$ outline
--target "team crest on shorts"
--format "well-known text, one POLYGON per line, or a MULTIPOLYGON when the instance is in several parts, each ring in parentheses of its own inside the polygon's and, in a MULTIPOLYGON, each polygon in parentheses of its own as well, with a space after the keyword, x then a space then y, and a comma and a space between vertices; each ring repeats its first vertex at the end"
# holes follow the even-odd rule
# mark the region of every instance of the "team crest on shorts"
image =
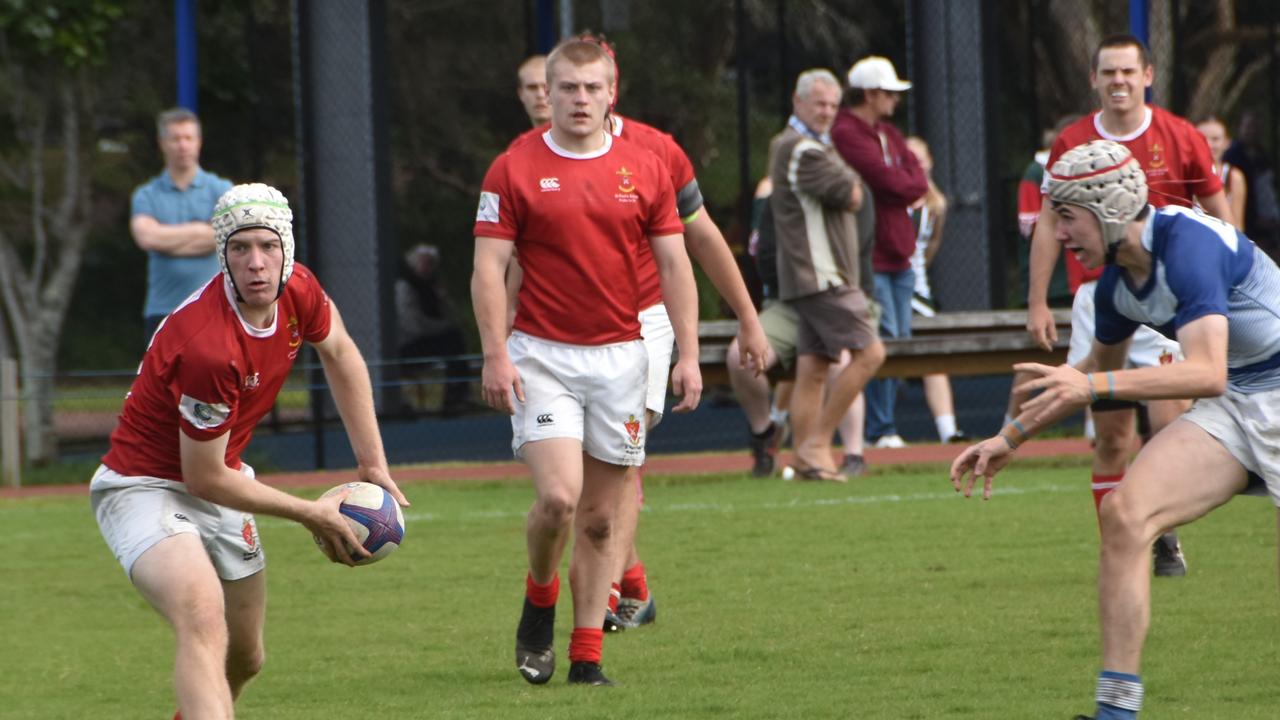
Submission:
POLYGON ((261 552, 258 533, 251 515, 246 514, 242 516, 242 523, 241 536, 245 543, 246 549, 242 554, 242 559, 246 561, 250 560, 258 556, 261 552))
POLYGON ((623 423, 628 435, 629 443, 634 447, 641 447, 641 441, 640 435, 641 427, 640 423, 632 413, 627 421, 623 423))
POLYGON ((1159 365, 1167 365, 1174 362, 1174 354, 1167 349, 1161 351, 1158 359, 1159 365))

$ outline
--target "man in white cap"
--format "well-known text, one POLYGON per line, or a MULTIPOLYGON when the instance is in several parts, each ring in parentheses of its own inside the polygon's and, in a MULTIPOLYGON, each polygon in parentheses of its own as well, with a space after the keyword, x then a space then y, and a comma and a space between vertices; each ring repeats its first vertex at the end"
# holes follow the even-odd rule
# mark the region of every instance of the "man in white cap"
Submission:
POLYGON ((253 470, 240 459, 255 426, 271 410, 304 340, 316 347, 358 463, 356 478, 383 486, 400 505, 408 504, 390 476, 378 428, 367 367, 340 316, 309 269, 295 262, 290 208, 283 194, 265 184, 235 185, 217 201, 211 222, 221 271, 162 321, 144 356, 103 459, 91 482, 91 503, 103 537, 137 590, 172 625, 176 643, 174 681, 180 713, 189 718, 232 717, 235 697, 262 668, 266 596, 265 563, 253 512, 295 520, 308 528, 331 560, 351 565, 366 553, 338 509, 347 492, 312 502, 255 481, 253 470))
MULTIPOLYGON (((910 337, 911 301, 915 282, 911 262, 916 236, 908 208, 928 190, 927 178, 916 157, 908 150, 902 135, 890 121, 904 92, 912 87, 911 83, 898 77, 893 64, 885 57, 869 56, 855 63, 847 74, 849 89, 845 96, 846 106, 841 108, 831 129, 831 139, 838 152, 869 186, 874 200, 876 222, 872 266, 875 284, 875 301, 881 306, 880 331, 882 337, 910 337)), ((893 412, 897 384, 892 380, 874 380, 866 385, 866 436, 878 447, 902 447, 904 443, 895 426, 893 412)))

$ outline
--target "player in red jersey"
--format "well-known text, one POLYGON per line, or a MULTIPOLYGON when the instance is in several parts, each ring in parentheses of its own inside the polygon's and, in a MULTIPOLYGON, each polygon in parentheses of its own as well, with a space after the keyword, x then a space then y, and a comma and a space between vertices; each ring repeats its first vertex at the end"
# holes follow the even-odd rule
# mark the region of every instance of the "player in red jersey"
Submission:
POLYGON ((475 228, 476 246, 472 293, 484 353, 483 392, 488 405, 513 415, 513 451, 529 465, 537 494, 525 528, 530 565, 516 643, 516 665, 525 680, 540 685, 554 673, 553 626, 559 583, 557 569, 572 527, 577 539, 570 565, 575 620, 569 648, 571 683, 610 684, 600 669, 602 631, 614 554, 613 526, 628 466, 643 464, 645 391, 648 367, 639 318, 639 247, 647 243, 652 250, 681 358, 672 371, 673 388, 684 397, 674 411, 694 410, 701 396, 696 320, 697 298, 670 179, 660 160, 648 150, 608 133, 603 124, 614 95, 615 66, 598 44, 576 39, 561 43, 546 60, 553 118, 549 131, 514 145, 494 162, 484 180, 475 228), (516 315, 508 338, 506 272, 518 251, 523 272, 516 315))
MULTIPOLYGON (((1158 207, 1170 204, 1191 205, 1197 200, 1207 212, 1231 223, 1232 218, 1221 183, 1215 174, 1209 148, 1200 133, 1186 120, 1145 102, 1144 90, 1152 85, 1154 71, 1143 43, 1130 35, 1114 35, 1101 42, 1093 58, 1090 80, 1101 102, 1101 111, 1084 117, 1063 130, 1052 145, 1048 168, 1067 150, 1090 140, 1105 139, 1124 144, 1145 171, 1151 204, 1158 207)), ((1122 480, 1135 439, 1134 403, 1103 401, 1094 405, 1095 443, 1092 484, 1096 506, 1122 480)), ((1039 345, 1050 350, 1058 335, 1047 301, 1047 287, 1060 246, 1055 237, 1058 218, 1048 202, 1043 204, 1032 238, 1028 300, 1028 330, 1039 345)), ((1067 254, 1068 283, 1076 298, 1072 319, 1072 337, 1068 363, 1076 363, 1086 355, 1093 338, 1093 295, 1102 267, 1087 272, 1076 257, 1067 254)), ((1178 347, 1149 328, 1136 334, 1129 355, 1130 366, 1141 367, 1171 362, 1179 357, 1178 347)), ((1175 532, 1170 532, 1154 545, 1156 575, 1185 575, 1186 564, 1175 532)), ((1185 400, 1159 400, 1146 403, 1153 433, 1168 425, 1190 406, 1185 400)))
MULTIPOLYGON (((739 319, 738 347, 740 365, 759 375, 763 370, 769 346, 752 301, 728 244, 705 208, 691 161, 670 135, 640 121, 617 114, 611 106, 605 126, 614 136, 635 142, 655 153, 667 168, 676 192, 677 211, 683 223, 687 253, 697 262, 739 319)), ((640 468, 628 469, 627 483, 635 488, 623 495, 614 531, 619 546, 604 628, 609 631, 632 628, 654 621, 657 608, 649 591, 645 568, 634 545, 643 497, 640 468)), ((673 337, 664 306, 657 271, 649 247, 641 245, 639 286, 642 330, 649 357, 648 392, 646 398, 646 424, 649 431, 659 423, 664 411, 673 337)), ((533 72, 545 68, 545 59, 534 55, 523 62, 518 72, 522 89, 519 94, 534 129, 523 134, 512 146, 542 135, 545 120, 537 111, 536 94, 526 90, 533 72)), ((581 39, 599 44, 617 63, 612 48, 602 39, 584 34, 581 39)), ((616 105, 618 77, 614 77, 614 96, 616 105)))
POLYGON ((272 407, 304 341, 312 344, 320 356, 359 465, 358 479, 382 485, 403 505, 408 504, 389 474, 376 421, 367 367, 332 304, 310 271, 293 260, 292 216, 286 198, 269 185, 255 184, 234 186, 217 203, 212 221, 222 272, 168 316, 152 338, 111 439, 111 447, 91 481, 91 501, 102 535, 141 595, 172 625, 176 639, 175 686, 180 712, 188 718, 232 717, 234 699, 263 664, 263 627, 266 599, 265 564, 253 512, 295 520, 310 529, 330 559, 353 565, 353 552, 367 555, 337 509, 345 494, 309 502, 260 483, 240 458, 254 427, 272 407))

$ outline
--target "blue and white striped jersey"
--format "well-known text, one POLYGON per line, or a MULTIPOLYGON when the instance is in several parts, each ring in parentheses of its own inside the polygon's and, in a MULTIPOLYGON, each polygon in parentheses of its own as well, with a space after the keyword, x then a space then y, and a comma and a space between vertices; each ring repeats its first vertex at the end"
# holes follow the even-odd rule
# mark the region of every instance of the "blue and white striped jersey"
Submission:
POLYGON ((1107 266, 1098 284, 1096 295, 1096 338, 1104 344, 1115 344, 1131 336, 1142 323, 1175 340, 1178 329, 1197 318, 1215 314, 1227 316, 1229 331, 1227 359, 1229 388, 1244 393, 1280 388, 1280 269, 1244 235, 1225 222, 1186 207, 1168 206, 1152 212, 1142 234, 1142 245, 1152 253, 1153 271, 1142 287, 1133 287, 1127 274, 1119 266, 1107 266))

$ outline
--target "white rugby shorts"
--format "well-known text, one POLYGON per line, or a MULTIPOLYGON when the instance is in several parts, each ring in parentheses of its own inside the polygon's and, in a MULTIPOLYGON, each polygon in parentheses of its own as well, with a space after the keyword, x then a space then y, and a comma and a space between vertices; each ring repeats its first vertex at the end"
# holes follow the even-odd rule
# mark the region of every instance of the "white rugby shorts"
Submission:
MULTIPOLYGON (((1074 297, 1071 322, 1072 327, 1067 363, 1074 366, 1088 355, 1095 337, 1095 297, 1097 281, 1090 281, 1080 285, 1074 297)), ((1125 368, 1152 367, 1184 359, 1178 343, 1141 324, 1132 337, 1125 368)))
MULTIPOLYGON (((100 464, 90 484, 91 504, 103 538, 130 578, 133 565, 142 554, 162 540, 181 533, 191 533, 199 536, 220 579, 233 582, 265 569, 265 558, 253 514, 224 507, 192 496, 182 482, 146 476, 124 476, 100 464)), ((252 478, 255 472, 247 465, 242 465, 242 472, 252 478)))
POLYGON ((648 380, 645 404, 646 409, 652 412, 654 418, 650 430, 660 422, 664 414, 666 395, 669 380, 674 343, 674 331, 664 304, 660 303, 639 312, 639 319, 641 323, 643 340, 648 356, 648 380))
POLYGON ((508 340, 509 356, 521 378, 526 402, 514 402, 512 449, 518 459, 525 443, 554 438, 573 438, 581 441, 584 452, 603 462, 616 465, 631 466, 643 465, 646 433, 644 416, 646 388, 648 383, 648 355, 641 340, 597 346, 572 345, 538 338, 514 331, 508 340))
POLYGON ((1280 458, 1275 451, 1280 445, 1280 389, 1245 394, 1228 388, 1222 396, 1198 399, 1182 417, 1200 427, 1220 442, 1249 472, 1261 477, 1274 504, 1280 508, 1280 458))

